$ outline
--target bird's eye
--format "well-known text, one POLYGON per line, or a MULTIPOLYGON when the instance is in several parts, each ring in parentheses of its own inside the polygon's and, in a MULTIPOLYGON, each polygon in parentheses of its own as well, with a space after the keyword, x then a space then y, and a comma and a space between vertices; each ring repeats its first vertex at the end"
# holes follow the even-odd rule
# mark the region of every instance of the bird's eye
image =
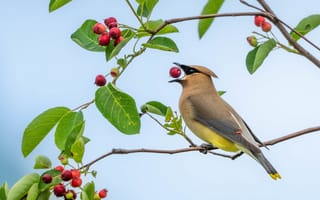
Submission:
POLYGON ((193 68, 188 68, 188 70, 186 72, 187 75, 195 73, 198 73, 199 71, 193 68))

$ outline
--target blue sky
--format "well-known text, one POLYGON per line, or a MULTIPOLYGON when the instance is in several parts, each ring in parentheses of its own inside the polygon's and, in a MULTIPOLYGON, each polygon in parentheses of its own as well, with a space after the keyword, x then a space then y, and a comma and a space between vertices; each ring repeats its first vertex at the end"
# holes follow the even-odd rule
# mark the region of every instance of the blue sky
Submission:
MULTIPOLYGON (((11 1, 3 2, 0 11, 1 31, 0 77, 2 96, 1 110, 0 143, 1 148, 0 183, 7 181, 11 185, 23 175, 33 172, 33 161, 36 155, 43 154, 52 158, 54 166, 58 164, 56 157, 58 152, 54 145, 52 134, 27 158, 23 158, 20 149, 23 130, 34 117, 46 109, 57 106, 65 106, 74 108, 92 99, 97 88, 93 83, 96 74, 106 73, 115 65, 114 60, 106 64, 103 53, 88 52, 78 46, 70 39, 70 35, 87 19, 94 19, 100 21, 109 16, 116 16, 121 23, 138 26, 124 1, 75 1, 52 14, 48 13, 48 1, 11 1)), ((181 89, 179 85, 168 83, 169 78, 168 72, 173 62, 204 65, 212 69, 220 78, 214 81, 218 89, 227 91, 224 97, 243 117, 261 140, 266 140, 281 136, 302 129, 319 125, 320 113, 319 101, 320 70, 305 58, 278 50, 272 52, 263 65, 253 76, 248 73, 245 66, 245 56, 251 48, 244 39, 254 31, 260 30, 254 26, 252 17, 218 18, 203 39, 197 39, 197 21, 176 24, 181 33, 171 34, 180 49, 179 54, 149 50, 134 61, 118 82, 118 87, 134 97, 138 106, 150 100, 159 100, 176 110, 181 89)), ((230 199, 238 198, 247 200, 256 199, 286 198, 290 199, 309 198, 318 195, 320 158, 318 155, 320 138, 314 133, 270 147, 270 151, 264 150, 267 157, 283 177, 280 181, 273 181, 257 163, 247 156, 243 156, 234 161, 195 152, 175 155, 140 154, 110 156, 92 167, 99 172, 95 181, 98 188, 106 187, 110 192, 109 199, 185 199, 189 200, 205 198, 230 199)), ((86 120, 85 135, 92 139, 88 142, 85 163, 114 148, 148 148, 171 149, 187 147, 188 143, 178 136, 169 136, 151 120, 146 117, 142 118, 141 134, 132 136, 123 135, 110 125, 93 105, 83 112, 86 120)), ((320 3, 314 0, 305 5, 298 1, 270 2, 271 6, 281 19, 294 27, 302 17, 319 13, 320 3)), ((199 14, 205 1, 173 1, 162 1, 155 9, 152 19, 182 17, 199 14)), ((253 11, 236 1, 227 1, 220 12, 253 11)), ((319 45, 320 29, 316 29, 307 37, 319 45)), ((201 144, 200 140, 187 131, 194 142, 201 144)), ((318 52, 302 42, 311 52, 320 57, 318 52)))

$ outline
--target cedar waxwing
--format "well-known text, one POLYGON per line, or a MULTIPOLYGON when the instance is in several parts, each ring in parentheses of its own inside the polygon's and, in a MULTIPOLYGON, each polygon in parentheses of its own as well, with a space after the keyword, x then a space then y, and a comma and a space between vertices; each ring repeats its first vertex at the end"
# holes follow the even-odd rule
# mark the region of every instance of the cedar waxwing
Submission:
POLYGON ((182 85, 183 89, 179 102, 179 109, 186 124, 193 133, 201 139, 217 148, 231 152, 242 152, 246 153, 260 163, 271 177, 273 179, 281 178, 277 171, 265 157, 258 145, 264 145, 252 132, 246 123, 234 109, 219 96, 213 84, 211 77, 217 78, 216 74, 206 67, 193 65, 189 66, 181 64, 174 63, 184 70, 185 76, 179 79, 174 79, 168 82, 177 82, 182 85))

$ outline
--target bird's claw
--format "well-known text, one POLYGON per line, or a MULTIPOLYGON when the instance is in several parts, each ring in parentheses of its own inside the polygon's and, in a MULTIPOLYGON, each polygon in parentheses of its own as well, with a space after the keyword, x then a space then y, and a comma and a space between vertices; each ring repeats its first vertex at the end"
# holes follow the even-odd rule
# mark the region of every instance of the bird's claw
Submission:
POLYGON ((203 149, 200 150, 201 153, 205 154, 209 153, 207 152, 214 149, 216 149, 213 145, 205 143, 204 143, 199 146, 203 149))

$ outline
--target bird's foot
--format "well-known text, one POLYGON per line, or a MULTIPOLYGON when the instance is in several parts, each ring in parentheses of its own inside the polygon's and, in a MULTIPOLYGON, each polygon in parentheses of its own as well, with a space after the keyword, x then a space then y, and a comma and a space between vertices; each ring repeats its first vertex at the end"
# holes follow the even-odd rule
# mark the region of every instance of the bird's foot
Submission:
POLYGON ((205 154, 209 153, 207 152, 211 150, 217 149, 217 148, 210 144, 204 143, 199 146, 203 149, 200 150, 201 153, 205 154))
POLYGON ((240 152, 236 154, 231 157, 232 160, 234 160, 241 156, 243 153, 244 152, 240 152))

